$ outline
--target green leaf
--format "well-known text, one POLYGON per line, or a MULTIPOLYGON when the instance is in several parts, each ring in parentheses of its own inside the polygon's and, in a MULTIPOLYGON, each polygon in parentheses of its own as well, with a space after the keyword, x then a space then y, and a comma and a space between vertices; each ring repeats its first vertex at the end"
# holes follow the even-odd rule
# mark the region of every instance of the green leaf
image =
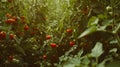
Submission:
POLYGON ((80 58, 83 53, 83 49, 81 49, 77 54, 80 58))
POLYGON ((97 17, 100 19, 106 19, 107 17, 107 16, 103 14, 99 14, 97 17))
POLYGON ((109 51, 111 54, 112 52, 115 53, 117 52, 117 48, 114 48, 109 51))
MULTIPOLYGON (((67 59, 65 63, 64 61, 64 63, 63 65, 62 63, 63 67, 74 67, 80 65, 82 57, 81 56, 83 52, 82 48, 78 53, 78 54, 73 57, 70 57, 66 56, 67 59)), ((89 62, 85 60, 86 64, 89 62)), ((65 57, 62 58, 61 56, 61 59, 64 59, 65 57)))
POLYGON ((105 62, 101 62, 103 63, 98 64, 97 67, 105 67, 105 62))
POLYGON ((97 17, 93 16, 94 17, 91 17, 89 21, 88 20, 88 24, 87 27, 96 26, 98 23, 99 19, 97 17))
POLYGON ((64 67, 75 67, 75 65, 73 64, 69 64, 67 65, 62 66, 64 67))
POLYGON ((103 43, 98 42, 97 42, 95 46, 92 50, 91 56, 92 54, 92 56, 97 58, 103 53, 102 44, 103 43))
POLYGON ((83 59, 82 63, 86 65, 90 64, 90 61, 87 56, 83 59))
POLYGON ((105 26, 109 26, 108 25, 113 22, 113 19, 109 20, 106 20, 101 23, 105 26))
POLYGON ((78 35, 78 39, 90 34, 97 31, 97 27, 95 26, 93 26, 91 27, 86 30, 79 36, 78 35))
POLYGON ((99 30, 102 31, 105 31, 107 26, 109 26, 113 21, 113 19, 109 20, 106 20, 102 22, 103 26, 99 26, 101 27, 97 29, 99 30))

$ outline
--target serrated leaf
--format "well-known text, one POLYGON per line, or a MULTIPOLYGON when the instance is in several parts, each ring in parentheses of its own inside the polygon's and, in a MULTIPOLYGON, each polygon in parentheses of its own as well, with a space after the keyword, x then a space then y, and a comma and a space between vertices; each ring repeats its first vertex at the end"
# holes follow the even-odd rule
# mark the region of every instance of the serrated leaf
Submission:
POLYGON ((95 26, 93 26, 91 27, 86 30, 79 36, 78 35, 78 39, 83 37, 87 35, 97 31, 97 27, 95 26))
POLYGON ((94 17, 91 17, 89 21, 88 22, 87 28, 88 27, 89 27, 97 25, 99 20, 97 17, 93 16, 94 17))
POLYGON ((95 46, 92 50, 91 56, 92 55, 94 57, 98 58, 103 52, 102 43, 98 42, 97 42, 95 46))

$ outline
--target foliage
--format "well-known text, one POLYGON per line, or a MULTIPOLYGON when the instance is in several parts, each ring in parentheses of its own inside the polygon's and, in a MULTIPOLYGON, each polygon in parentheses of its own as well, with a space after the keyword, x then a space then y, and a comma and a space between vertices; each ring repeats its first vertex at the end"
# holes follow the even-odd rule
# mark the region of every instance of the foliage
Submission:
POLYGON ((120 13, 120 1, 118 0, 65 0, 0 0, 0 66, 3 67, 108 67, 114 65, 119 66, 120 58, 120 19, 119 21, 120 13))

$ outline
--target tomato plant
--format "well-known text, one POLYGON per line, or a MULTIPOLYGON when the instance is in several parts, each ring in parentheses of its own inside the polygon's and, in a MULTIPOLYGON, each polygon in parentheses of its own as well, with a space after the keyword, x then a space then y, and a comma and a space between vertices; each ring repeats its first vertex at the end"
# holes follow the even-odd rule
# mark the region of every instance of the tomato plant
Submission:
POLYGON ((120 19, 119 21, 120 13, 120 1, 118 0, 64 0, 0 0, 0 66, 3 67, 104 67, 115 66, 115 65, 119 67, 120 57, 120 19))

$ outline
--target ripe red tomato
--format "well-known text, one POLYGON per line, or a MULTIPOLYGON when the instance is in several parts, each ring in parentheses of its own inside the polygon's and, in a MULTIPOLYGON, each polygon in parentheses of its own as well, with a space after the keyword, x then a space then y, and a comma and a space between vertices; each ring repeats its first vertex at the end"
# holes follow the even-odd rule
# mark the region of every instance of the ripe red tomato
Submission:
POLYGON ((28 30, 29 28, 28 24, 27 26, 26 24, 24 27, 24 30, 28 30))
POLYGON ((12 34, 9 35, 11 36, 9 36, 12 41, 14 39, 16 35, 12 34))
POLYGON ((6 32, 2 31, 1 33, 0 31, 0 39, 5 39, 6 37, 6 32))
POLYGON ((56 43, 52 43, 49 45, 53 48, 57 47, 57 44, 56 43))
POLYGON ((70 41, 69 44, 70 46, 74 46, 75 44, 75 42, 74 41, 70 41))
POLYGON ((72 29, 67 29, 66 32, 68 33, 72 33, 72 29))
POLYGON ((46 37, 47 41, 49 39, 51 39, 51 37, 52 36, 48 35, 46 37))
POLYGON ((42 59, 43 57, 43 59, 47 59, 47 55, 43 55, 42 59))
POLYGON ((12 19, 8 19, 4 22, 11 24, 9 23, 15 23, 16 21, 17 20, 10 18, 12 19))

